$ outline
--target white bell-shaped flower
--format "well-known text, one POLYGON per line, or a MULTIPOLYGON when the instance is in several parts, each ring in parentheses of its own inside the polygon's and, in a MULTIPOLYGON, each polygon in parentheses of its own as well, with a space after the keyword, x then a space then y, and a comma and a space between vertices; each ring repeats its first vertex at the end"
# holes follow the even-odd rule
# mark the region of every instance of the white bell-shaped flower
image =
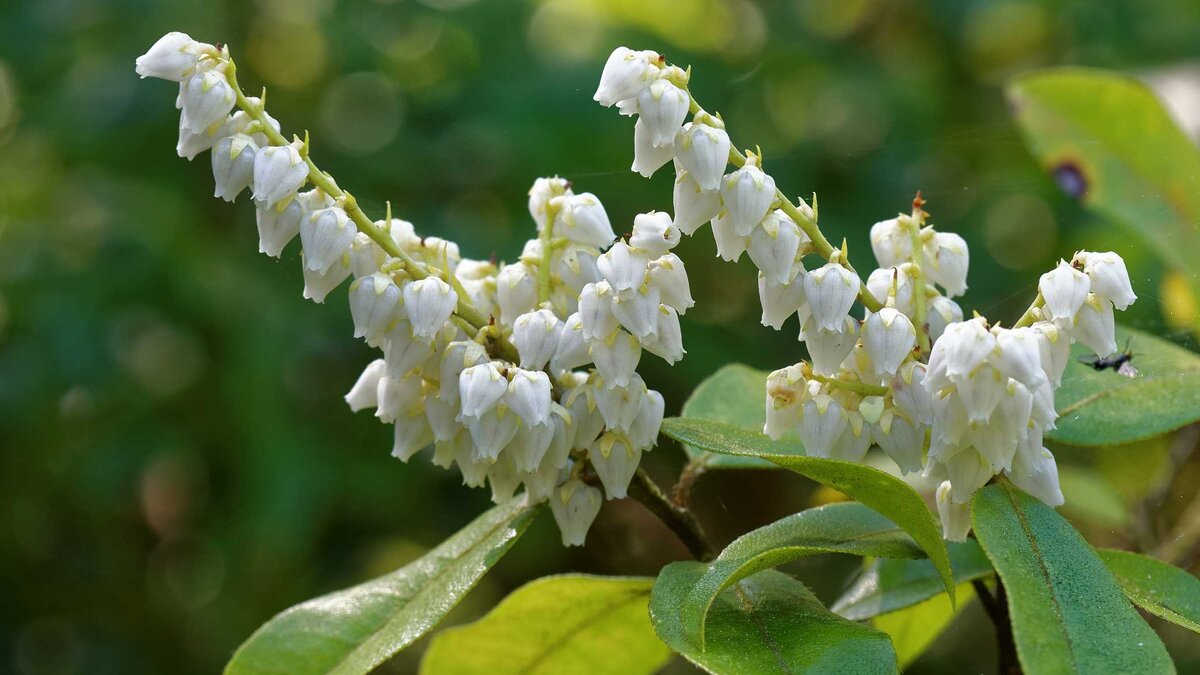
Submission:
POLYGON ((508 382, 495 363, 490 361, 468 367, 462 370, 458 378, 459 394, 462 405, 463 420, 479 418, 498 404, 508 390, 508 382))
POLYGON ((555 428, 549 420, 545 424, 530 425, 524 424, 519 427, 517 433, 504 451, 512 460, 517 470, 526 473, 531 473, 537 471, 553 440, 555 428))
POLYGON ((344 399, 350 408, 354 412, 376 407, 378 403, 378 386, 381 379, 386 373, 386 364, 384 359, 376 359, 366 367, 344 399))
POLYGON ((178 82, 183 82, 193 71, 201 54, 215 55, 217 51, 214 46, 197 42, 185 33, 177 32, 169 32, 153 44, 146 53, 138 57, 135 62, 136 73, 142 78, 151 77, 178 82))
POLYGON ((551 413, 552 389, 548 375, 544 372, 519 369, 510 372, 511 378, 503 401, 521 420, 526 426, 548 424, 551 413))
POLYGON ((630 169, 648 179, 675 156, 675 148, 673 144, 654 145, 654 133, 643 118, 639 118, 635 124, 634 131, 634 157, 630 169))
POLYGON ((861 414, 854 411, 846 412, 847 422, 847 427, 836 440, 829 453, 829 458, 852 462, 862 462, 872 443, 872 435, 871 426, 865 423, 861 414))
POLYGON ((884 269, 896 267, 912 259, 912 240, 910 232, 901 224, 899 218, 894 218, 878 222, 873 225, 869 235, 873 253, 879 267, 884 269))
POLYGON ((644 286, 623 297, 619 295, 614 298, 612 305, 612 312, 622 327, 639 340, 643 340, 653 335, 657 329, 659 319, 660 293, 657 288, 650 286, 644 286))
POLYGON ((962 309, 956 302, 945 296, 938 295, 929 303, 926 321, 930 342, 936 342, 944 333, 947 326, 953 323, 962 321, 964 317, 962 309))
POLYGON ((302 251, 301 258, 304 282, 303 298, 312 300, 320 305, 331 291, 337 287, 350 276, 351 272, 349 265, 348 257, 344 256, 322 271, 312 271, 305 261, 305 256, 302 251))
POLYGON ((925 437, 925 426, 915 424, 902 414, 898 414, 891 408, 884 412, 873 436, 874 440, 880 447, 898 466, 902 474, 916 473, 921 471, 925 437))
POLYGON ((958 503, 952 500, 951 495, 952 487, 950 481, 943 481, 936 490, 936 500, 938 513, 942 525, 944 540, 964 543, 971 528, 970 509, 970 503, 958 503))
POLYGON ((967 288, 967 276, 969 264, 969 252, 966 242, 957 233, 937 232, 927 245, 926 256, 928 264, 924 270, 929 279, 942 286, 950 297, 962 296, 967 288))
POLYGON ((690 236, 703 225, 718 216, 721 206, 720 194, 718 189, 703 190, 690 173, 681 169, 677 173, 673 194, 674 224, 677 229, 684 234, 690 236))
POLYGON ((583 546, 589 529, 599 512, 603 499, 602 493, 596 488, 591 487, 576 479, 572 479, 557 488, 549 500, 552 513, 559 528, 564 546, 583 546))
POLYGON ((737 262, 746 250, 749 244, 749 238, 738 234, 734 228, 732 219, 727 211, 723 211, 711 223, 713 235, 718 257, 727 262, 737 262))
POLYGON ((463 427, 458 419, 460 412, 456 402, 443 399, 428 391, 424 401, 424 409, 426 417, 433 432, 435 442, 443 442, 452 441, 463 427))
POLYGON ((951 500, 961 504, 969 504, 974 494, 988 482, 994 474, 990 462, 980 453, 972 448, 968 448, 950 457, 945 463, 945 467, 951 486, 951 500))
POLYGON ((858 338, 859 329, 857 321, 845 315, 836 329, 832 330, 812 326, 816 319, 809 319, 809 325, 804 328, 805 343, 808 348, 814 372, 824 376, 833 376, 837 374, 841 364, 853 350, 858 338))
POLYGON ((720 188, 725 168, 729 160, 731 144, 728 134, 724 130, 699 121, 695 121, 683 127, 675 144, 675 152, 680 166, 691 175, 702 190, 711 191, 720 188))
POLYGON ((1127 269, 1122 257, 1113 252, 1095 252, 1079 251, 1074 259, 1083 263, 1083 271, 1089 277, 1091 291, 1100 297, 1110 300, 1118 310, 1124 310, 1138 298, 1133 291, 1127 269))
POLYGON ((236 97, 228 82, 223 68, 217 68, 201 73, 194 73, 182 85, 182 110, 188 121, 188 127, 194 133, 201 133, 213 125, 223 121, 235 105, 236 97))
POLYGON ((636 471, 641 458, 641 449, 634 446, 624 434, 616 431, 607 431, 588 448, 588 458, 601 481, 608 499, 620 499, 627 497, 627 489, 636 471))
POLYGON ((587 448, 603 431, 607 423, 598 407, 594 388, 589 385, 581 385, 571 390, 563 399, 571 420, 570 429, 571 434, 569 444, 571 448, 587 448))
POLYGON ((940 389, 948 383, 947 378, 965 376, 986 360, 995 347, 995 336, 988 331, 984 319, 980 317, 975 319, 955 323, 947 326, 942 336, 933 346, 928 365, 929 384, 940 389))
POLYGON ((733 229, 740 236, 749 236, 771 209, 777 198, 774 179, 761 170, 754 155, 750 155, 745 165, 725 177, 721 183, 720 191, 725 207, 729 214, 733 229))
POLYGON ((649 262, 648 266, 649 284, 660 291, 660 301, 682 315, 695 304, 690 291, 689 281, 683 261, 675 253, 669 253, 649 262))
POLYGON ((904 360, 911 352, 916 343, 916 334, 914 326, 909 318, 895 309, 886 307, 870 315, 863 324, 861 339, 876 374, 893 375, 904 360))
POLYGON ((590 345, 584 334, 580 312, 574 312, 562 324, 557 336, 559 340, 549 365, 555 370, 568 370, 580 367, 590 362, 590 345))
POLYGON ((802 243, 807 238, 795 223, 785 214, 777 210, 768 214, 761 222, 761 227, 757 227, 751 232, 748 253, 751 259, 765 277, 766 282, 771 285, 786 284, 792 277, 794 264, 802 243))
POLYGON ((602 280, 597 264, 599 250, 592 246, 573 243, 554 253, 553 272, 557 274, 560 281, 577 294, 588 283, 593 283, 602 280))
POLYGON ((422 406, 424 397, 420 377, 414 373, 402 376, 385 375, 377 382, 377 408, 375 416, 385 423, 393 423, 397 417, 413 408, 422 406))
POLYGON ((656 327, 652 336, 643 340, 642 345, 644 349, 658 356, 671 365, 680 360, 686 352, 683 346, 681 328, 678 315, 674 309, 665 305, 659 305, 656 313, 657 317, 656 327))
POLYGON ((968 374, 954 378, 956 390, 972 422, 989 422, 1007 387, 1007 378, 989 364, 983 364, 968 374))
POLYGON ((335 206, 313 212, 306 218, 301 221, 300 234, 301 241, 305 254, 306 264, 310 270, 319 271, 326 269, 348 252, 358 231, 343 208, 335 206))
POLYGON ((579 306, 580 324, 583 336, 587 341, 602 340, 608 338, 617 328, 619 324, 617 317, 613 313, 612 307, 614 292, 607 280, 598 283, 585 286, 579 297, 579 306))
POLYGON ((230 202, 234 201, 240 192, 250 186, 253 179, 254 157, 259 147, 249 136, 240 133, 222 139, 215 145, 211 156, 215 187, 214 196, 230 202))
POLYGON ((401 292, 390 276, 381 272, 377 272, 371 275, 357 279, 350 285, 349 300, 350 310, 355 328, 354 337, 365 338, 368 344, 375 345, 396 317, 401 299, 401 292))
POLYGON ((642 90, 638 96, 638 107, 639 121, 644 123, 651 133, 651 142, 655 147, 672 146, 677 134, 680 130, 688 113, 690 102, 688 93, 665 79, 657 79, 642 90))
POLYGON ((1007 474, 1016 486, 1048 505, 1054 507, 1062 505, 1065 501, 1061 491, 1055 458, 1050 451, 1043 447, 1024 447, 1019 449, 1013 463, 1013 470, 1007 474))
POLYGON ((1072 336, 1099 356, 1104 357, 1118 351, 1115 335, 1115 321, 1112 302, 1093 293, 1087 296, 1086 300, 1080 307, 1074 317, 1072 336))
POLYGON ((805 296, 817 326, 827 330, 836 330, 842 325, 860 291, 861 282, 856 275, 837 263, 829 263, 807 273, 804 277, 805 296))
POLYGON ((933 420, 933 393, 924 385, 924 379, 926 372, 926 365, 919 362, 911 361, 901 366, 891 383, 893 402, 898 409, 908 418, 918 424, 930 424, 933 420))
POLYGON ((571 190, 569 181, 557 176, 552 177, 541 177, 535 180, 528 193, 528 208, 531 216, 537 225, 537 229, 540 233, 549 221, 548 207, 551 199, 555 197, 574 194, 571 190))
POLYGON ((623 241, 618 241, 606 252, 598 258, 597 265, 601 274, 615 292, 623 295, 632 290, 638 289, 644 283, 649 261, 646 253, 633 248, 623 241))
POLYGON ((517 489, 521 484, 523 474, 518 469, 512 455, 508 452, 504 452, 497 460, 487 467, 487 477, 488 485, 491 491, 491 499, 494 504, 502 504, 512 500, 517 489))
POLYGON ((403 290, 403 296, 406 313, 411 324, 414 335, 431 339, 443 328, 453 313, 458 303, 457 294, 449 284, 437 277, 429 277, 406 284, 403 290))
POLYGON ((533 271, 523 263, 504 266, 495 279, 496 298, 500 308, 500 321, 506 325, 512 325, 518 316, 534 310, 538 303, 538 297, 536 277, 533 271))
POLYGON ((1029 327, 1010 329, 993 329, 996 339, 996 351, 992 359, 993 364, 1005 375, 1029 387, 1036 387, 1040 381, 1046 377, 1041 360, 1041 334, 1029 327))
MULTIPOLYGON (((868 291, 878 302, 892 306, 910 317, 914 315, 915 311, 914 299, 915 285, 908 272, 910 266, 905 264, 897 267, 889 267, 876 269, 869 275, 866 284, 868 291), (894 300, 889 301, 889 296, 893 295, 894 288, 894 300)), ((961 321, 961 312, 959 318, 961 321)))
POLYGON ((616 237, 604 207, 596 196, 590 192, 553 198, 552 202, 558 208, 558 212, 554 229, 554 234, 579 243, 600 247, 607 247, 616 237))
POLYGON ((409 413, 403 418, 397 418, 394 427, 393 446, 391 455, 405 462, 417 453, 433 444, 435 439, 431 427, 422 412, 418 409, 409 413))
POLYGON ((600 82, 593 99, 606 107, 610 107, 620 101, 636 96, 647 83, 651 76, 651 58, 646 51, 634 51, 625 47, 619 47, 612 52, 606 62, 601 75, 600 82))
POLYGON ((1050 316, 1057 319, 1071 319, 1087 298, 1090 287, 1089 277, 1065 261, 1061 261, 1055 269, 1042 275, 1038 287, 1050 316))
POLYGON ((1069 362, 1070 352, 1070 338, 1065 331, 1060 330, 1054 323, 1047 321, 1040 321, 1035 323, 1030 327, 1039 335, 1039 361, 1046 375, 1055 387, 1061 386, 1061 376, 1069 362))
POLYGON ((472 340, 451 341, 442 351, 439 372, 439 398, 458 404, 460 400, 460 375, 465 369, 489 362, 486 350, 483 346, 472 340))
POLYGON ((474 447, 472 455, 476 461, 488 463, 496 462, 501 452, 515 438, 520 422, 520 418, 503 404, 499 404, 476 417, 465 419, 474 447))
POLYGON ((546 308, 521 315, 513 323, 512 341, 520 356, 520 367, 539 371, 549 362, 559 347, 562 324, 553 312, 546 308))
POLYGON ((384 355, 391 373, 398 376, 405 374, 412 370, 421 366, 434 354, 434 345, 429 339, 417 337, 413 334, 410 322, 406 319, 395 321, 382 338, 384 355))
POLYGON ((639 341, 631 335, 621 330, 617 330, 607 338, 592 342, 591 355, 597 370, 605 380, 607 387, 627 387, 640 360, 642 348, 639 341))
POLYGON ((259 252, 278 258, 288 243, 299 234, 301 222, 308 217, 300 198, 270 206, 260 203, 256 204, 256 217, 259 236, 259 252))
POLYGON ((808 456, 826 458, 830 457, 835 444, 849 425, 844 409, 836 400, 826 394, 819 394, 804 404, 801 424, 799 430, 800 437, 808 456))
POLYGON ((264 147, 255 153, 253 192, 254 199, 270 207, 283 200, 294 195, 308 178, 308 167, 300 154, 301 142, 297 141, 289 145, 264 147))
POLYGON ((628 431, 629 438, 635 446, 646 450, 653 447, 656 443, 664 416, 665 406, 665 400, 659 392, 652 390, 647 390, 644 405, 639 406, 638 413, 628 431))
POLYGON ((806 383, 800 363, 792 366, 774 371, 767 377, 766 384, 764 434, 775 440, 780 440, 786 433, 797 431, 803 412, 803 405, 807 399, 806 383))
POLYGON ((761 321, 762 325, 771 327, 779 331, 787 319, 797 312, 805 303, 803 272, 801 268, 796 277, 787 283, 769 284, 765 274, 760 273, 758 279, 758 287, 760 303, 762 310, 761 321))
POLYGON ((670 214, 653 211, 635 216, 632 234, 629 239, 629 245, 643 251, 651 257, 658 257, 664 255, 680 242, 680 231, 674 227, 670 214))
POLYGON ((627 431, 631 428, 645 400, 647 389, 640 377, 635 373, 631 378, 632 385, 625 387, 611 387, 601 382, 593 391, 594 403, 607 428, 627 431))

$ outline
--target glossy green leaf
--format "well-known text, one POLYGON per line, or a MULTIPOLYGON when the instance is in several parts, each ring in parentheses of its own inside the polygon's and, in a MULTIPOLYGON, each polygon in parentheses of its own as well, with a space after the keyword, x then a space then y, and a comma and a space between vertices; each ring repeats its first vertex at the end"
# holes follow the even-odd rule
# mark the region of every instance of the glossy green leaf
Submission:
POLYGON ((483 618, 469 625, 444 630, 435 636, 421 663, 421 675, 568 675, 574 673, 625 675, 654 674, 671 658, 671 652, 657 637, 649 621, 648 605, 653 579, 566 575, 540 578, 514 591, 483 618))
POLYGON ((788 575, 772 570, 764 571, 735 583, 719 595, 710 612, 704 649, 685 636, 679 607, 706 571, 706 565, 696 562, 677 562, 664 567, 655 583, 650 600, 650 618, 658 635, 668 646, 708 672, 720 675, 752 675, 810 673, 897 673, 895 654, 888 636, 867 626, 843 619, 828 611, 804 585, 788 575))
POLYGON ((1115 577, 1129 599, 1146 611, 1178 625, 1200 633, 1200 580, 1183 570, 1164 562, 1139 554, 1118 550, 1102 549, 1097 552, 1115 577))
POLYGON ((681 609, 683 627, 690 641, 705 645, 705 619, 710 607, 720 593, 732 584, 755 573, 804 557, 824 553, 841 553, 889 558, 924 558, 924 553, 899 527, 876 512, 860 504, 850 502, 832 504, 800 512, 750 532, 736 539, 713 560, 697 584, 688 594, 681 609))
POLYGON ((366 673, 426 633, 452 609, 526 530, 534 512, 521 497, 493 508, 421 558, 388 575, 308 601, 284 611, 262 626, 237 650, 226 669, 227 675, 264 674, 297 675, 307 673, 366 673))
POLYGON ((1019 660, 1026 673, 1095 672, 1146 673, 1174 672, 1174 667, 1160 639, 1127 600, 1120 587, 1096 552, 1067 521, 1051 508, 1003 481, 980 490, 972 502, 972 521, 977 538, 1005 584, 1019 660))
POLYGON ((1056 393, 1056 404, 1060 417, 1056 422, 1057 428, 1047 434, 1052 440, 1078 446, 1097 446, 1127 443, 1160 435, 1200 420, 1200 356, 1169 342, 1140 331, 1118 325, 1117 338, 1122 347, 1128 339, 1140 375, 1134 378, 1126 378, 1110 370, 1098 371, 1078 361, 1088 351, 1077 343, 1073 349, 1071 362, 1063 375, 1063 385, 1056 393))
POLYGON ((951 605, 949 597, 941 592, 915 605, 874 618, 871 623, 875 628, 889 634, 901 668, 905 668, 919 657, 942 633, 960 612, 964 610, 973 596, 973 588, 968 584, 957 587, 958 602, 956 607, 951 605))
POLYGON ((1065 503, 1062 508, 1063 513, 1074 522, 1082 522, 1115 529, 1124 528, 1131 518, 1119 492, 1098 471, 1078 466, 1064 465, 1059 467, 1059 477, 1060 487, 1065 499, 1065 503))
MULTIPOLYGON (((684 404, 681 413, 681 417, 711 420, 727 423, 754 431, 762 431, 765 421, 765 384, 768 373, 740 364, 731 364, 723 367, 699 385, 684 404)), ((776 468, 771 463, 754 457, 736 456, 712 453, 685 443, 684 448, 688 455, 701 461, 705 467, 729 469, 756 468, 776 468)))
POLYGON ((1035 157, 1058 179, 1061 185, 1084 205, 1128 225, 1171 266, 1187 272, 1200 257, 1200 200, 1195 199, 1200 186, 1200 153, 1169 116, 1162 104, 1149 88, 1133 77, 1098 70, 1066 68, 1038 72, 1016 79, 1007 91, 1013 110, 1035 157))
POLYGON ((922 548, 939 573, 952 599, 954 585, 948 556, 938 523, 918 493, 910 486, 894 476, 865 465, 838 460, 806 457, 798 442, 788 440, 774 441, 759 431, 746 429, 715 421, 681 418, 670 418, 663 421, 661 432, 667 436, 710 452, 735 456, 760 458, 793 471, 849 496, 883 515, 900 527, 922 548))
MULTIPOLYGON (((870 562, 848 590, 831 606, 831 610, 848 619, 861 620, 896 611, 918 604, 945 592, 945 588, 937 571, 928 560, 895 560, 881 559, 870 562)), ((949 542, 947 546, 956 584, 960 585, 974 580, 988 577, 994 573, 990 562, 976 541, 970 540, 962 543, 949 542)))

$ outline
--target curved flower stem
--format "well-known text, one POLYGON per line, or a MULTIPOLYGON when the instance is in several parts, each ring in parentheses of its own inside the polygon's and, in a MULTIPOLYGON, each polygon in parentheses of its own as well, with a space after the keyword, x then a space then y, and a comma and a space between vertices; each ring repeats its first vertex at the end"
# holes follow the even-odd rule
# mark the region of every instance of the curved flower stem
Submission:
POLYGON ((1031 305, 1013 326, 1015 328, 1024 327, 1032 325, 1038 318, 1035 311, 1044 306, 1044 300, 1040 290, 1035 299, 1031 305))
POLYGON ((874 385, 866 383, 846 380, 814 374, 811 378, 828 385, 857 393, 864 396, 884 396, 891 390, 887 387, 882 385, 874 385))
POLYGON ((921 208, 925 203, 918 192, 913 201, 913 208, 908 227, 911 239, 912 253, 912 270, 914 305, 914 322, 919 350, 921 354, 925 355, 929 354, 931 348, 927 320, 927 300, 925 292, 924 272, 925 258, 920 233, 927 215, 921 208))
MULTIPOLYGON (((379 227, 364 213, 353 196, 339 187, 331 175, 320 170, 308 153, 307 133, 302 154, 308 168, 308 180, 316 187, 342 203, 342 208, 355 224, 358 230, 368 236, 389 255, 400 260, 409 274, 416 280, 432 276, 445 279, 451 276, 448 271, 415 260, 397 244, 390 234, 379 227)), ((232 58, 226 55, 227 65, 225 73, 228 83, 235 93, 237 106, 258 123, 264 133, 273 145, 284 146, 289 144, 286 138, 274 128, 266 115, 265 106, 252 104, 245 95, 236 78, 236 66, 232 58)), ((469 299, 460 295, 455 314, 477 331, 488 326, 493 322, 470 304, 469 299)), ((496 350, 496 356, 512 361, 518 360, 516 349, 501 336, 497 335, 490 343, 496 350)))
MULTIPOLYGON (((777 189, 778 208, 791 218, 809 238, 813 244, 815 253, 828 261, 833 261, 835 252, 840 250, 832 245, 821 231, 816 221, 804 214, 798 208, 782 190, 777 189)), ((882 308, 882 304, 872 295, 863 282, 860 289, 859 300, 869 311, 876 312, 882 308)), ((745 164, 747 157, 732 144, 729 155, 729 163, 740 168, 745 164)), ((681 85, 688 93, 690 100, 689 110, 693 115, 706 112, 687 89, 686 82, 681 85)), ((854 274, 858 274, 845 255, 836 258, 841 265, 854 274)))

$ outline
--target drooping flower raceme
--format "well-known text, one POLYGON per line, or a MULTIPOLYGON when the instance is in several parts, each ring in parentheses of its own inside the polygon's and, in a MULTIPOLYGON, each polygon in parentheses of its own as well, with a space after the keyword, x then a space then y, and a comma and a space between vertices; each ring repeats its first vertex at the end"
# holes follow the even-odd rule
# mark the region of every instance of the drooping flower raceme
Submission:
MULTIPOLYGON (((211 148, 216 196, 232 201, 248 190, 256 208, 260 252, 279 258, 291 241, 300 238, 305 297, 319 303, 347 280, 354 335, 380 351, 344 398, 353 411, 369 410, 394 429, 392 455, 405 461, 430 446, 435 465, 458 468, 468 486, 488 485, 496 502, 510 499, 522 485, 530 501, 549 501, 566 545, 581 545, 603 499, 624 497, 643 453, 654 447, 664 412, 663 396, 648 387, 636 370, 644 350, 673 363, 685 354, 678 319, 693 303, 683 262, 671 252, 681 233, 670 214, 650 212, 636 217, 628 240, 618 240, 600 199, 557 177, 537 179, 529 193, 528 208, 538 233, 511 265, 464 258, 455 242, 417 235, 411 223, 395 218, 368 220, 352 197, 310 161, 307 140, 286 140, 260 100, 242 95, 229 51, 171 32, 137 60, 137 74, 179 82, 181 116, 178 154, 189 159, 211 148), (589 464, 602 485, 603 493, 586 480, 589 464)), ((646 55, 615 55, 598 97, 634 98, 645 123, 644 142, 651 148, 670 148, 688 107, 686 92, 663 81, 647 90, 639 82, 650 73, 646 55)))
POLYGON ((990 324, 981 316, 966 321, 954 298, 966 292, 970 253, 962 237, 930 227, 919 194, 910 213, 874 224, 869 237, 878 266, 863 282, 849 264, 847 249, 834 249, 819 231, 815 208, 788 200, 763 168, 761 155, 734 150, 724 121, 706 112, 687 93, 692 120, 678 114, 677 91, 686 93, 690 73, 670 64, 658 53, 620 48, 607 61, 595 100, 636 116, 633 170, 647 177, 673 159, 677 177, 673 196, 676 230, 689 236, 710 222, 718 256, 732 262, 747 252, 758 269, 762 323, 778 330, 795 314, 810 360, 772 372, 766 381, 766 434, 776 439, 795 433, 811 456, 858 461, 876 444, 906 473, 920 473, 943 481, 934 496, 947 539, 963 540, 971 526, 967 507, 974 492, 999 473, 1050 506, 1062 504, 1054 457, 1042 444, 1043 433, 1055 426, 1054 390, 1060 383, 1072 342, 1079 341, 1101 356, 1115 352, 1113 309, 1125 309, 1135 299, 1123 261, 1116 253, 1081 252, 1041 278, 1038 301, 1013 329, 990 324), (803 259, 815 255, 824 260, 806 269, 803 259), (861 320, 852 314, 857 302, 866 308, 861 320), (666 143, 668 123, 674 130, 674 143, 666 143))

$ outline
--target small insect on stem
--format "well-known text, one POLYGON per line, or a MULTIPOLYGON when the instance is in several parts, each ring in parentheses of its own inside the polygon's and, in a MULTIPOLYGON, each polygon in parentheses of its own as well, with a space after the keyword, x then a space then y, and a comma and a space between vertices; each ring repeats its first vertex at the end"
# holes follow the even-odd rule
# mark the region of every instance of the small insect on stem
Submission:
POLYGON ((1080 357, 1080 362, 1093 368, 1097 371, 1102 371, 1110 368, 1126 378, 1135 378, 1139 373, 1138 369, 1131 363, 1135 355, 1129 348, 1129 339, 1123 351, 1104 358, 1095 355, 1080 357))

